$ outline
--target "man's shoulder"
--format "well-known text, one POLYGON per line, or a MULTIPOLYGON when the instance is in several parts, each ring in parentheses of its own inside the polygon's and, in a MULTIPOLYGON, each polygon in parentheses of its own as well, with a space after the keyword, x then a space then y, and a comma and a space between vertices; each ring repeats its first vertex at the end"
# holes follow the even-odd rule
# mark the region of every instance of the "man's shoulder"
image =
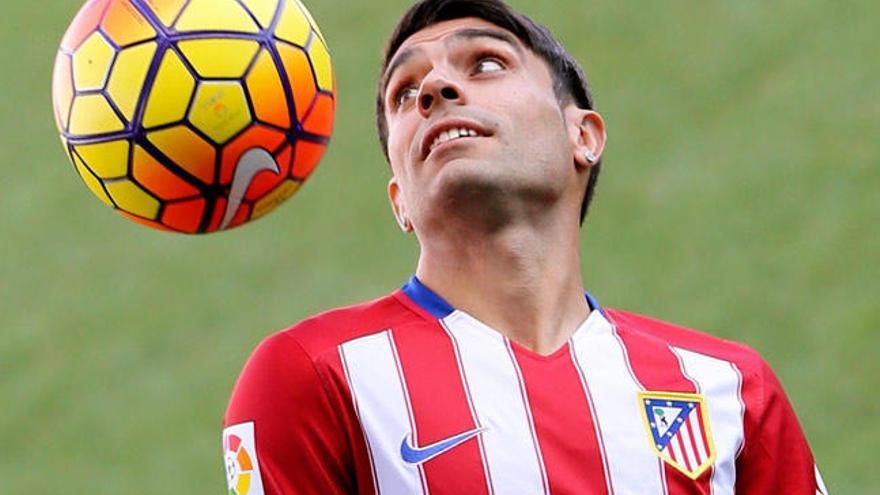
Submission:
POLYGON ((765 364, 763 359, 757 351, 746 344, 712 335, 698 330, 627 311, 608 309, 606 313, 619 332, 635 345, 645 342, 691 352, 736 364, 740 369, 758 372, 765 364))
POLYGON ((283 346, 297 346, 313 359, 328 351, 336 352, 336 347, 342 343, 404 324, 425 320, 425 315, 406 303, 399 290, 379 298, 350 305, 330 309, 314 315, 277 332, 265 339, 263 345, 280 342, 284 342, 283 346))

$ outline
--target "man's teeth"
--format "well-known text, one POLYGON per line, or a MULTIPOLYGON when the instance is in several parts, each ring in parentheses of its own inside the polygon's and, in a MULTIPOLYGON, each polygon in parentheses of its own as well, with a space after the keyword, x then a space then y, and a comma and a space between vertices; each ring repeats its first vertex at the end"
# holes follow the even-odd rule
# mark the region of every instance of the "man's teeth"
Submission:
POLYGON ((464 128, 454 128, 442 132, 435 138, 430 147, 431 151, 438 145, 448 141, 462 137, 477 137, 478 133, 472 129, 464 128))

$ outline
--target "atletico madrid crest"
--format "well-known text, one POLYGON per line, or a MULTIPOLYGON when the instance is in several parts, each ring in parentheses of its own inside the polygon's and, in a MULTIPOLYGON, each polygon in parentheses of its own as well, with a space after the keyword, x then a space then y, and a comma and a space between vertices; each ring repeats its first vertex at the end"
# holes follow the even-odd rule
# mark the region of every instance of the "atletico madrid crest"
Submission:
POLYGON ((716 455, 711 433, 704 397, 700 394, 643 391, 639 393, 639 401, 652 449, 668 464, 695 480, 712 465, 716 455))

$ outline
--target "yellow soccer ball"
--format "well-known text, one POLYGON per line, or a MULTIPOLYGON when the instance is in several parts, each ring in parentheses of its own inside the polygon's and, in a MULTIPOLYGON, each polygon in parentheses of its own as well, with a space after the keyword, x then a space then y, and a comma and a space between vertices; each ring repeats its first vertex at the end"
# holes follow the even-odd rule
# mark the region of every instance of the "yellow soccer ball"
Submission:
POLYGON ((56 59, 53 80, 53 107, 62 143, 78 175, 98 198, 130 219, 159 229, 188 233, 205 233, 231 228, 265 215, 297 191, 314 169, 323 154, 332 131, 335 107, 335 80, 326 42, 306 8, 297 0, 90 0, 82 7, 64 37, 56 59))

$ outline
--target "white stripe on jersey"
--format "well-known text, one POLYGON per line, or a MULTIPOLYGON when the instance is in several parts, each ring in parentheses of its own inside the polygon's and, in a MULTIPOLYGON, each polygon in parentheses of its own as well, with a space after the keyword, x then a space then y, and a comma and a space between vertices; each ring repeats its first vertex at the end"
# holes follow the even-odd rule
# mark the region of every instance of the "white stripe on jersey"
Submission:
POLYGON ((389 330, 342 343, 339 348, 353 398, 357 406, 360 420, 374 464, 378 492, 384 495, 398 494, 407 495, 423 493, 423 484, 418 467, 405 463, 401 458, 401 442, 411 434, 415 435, 411 425, 411 413, 408 405, 389 330))
POLYGON ((583 368, 578 364, 578 360, 574 350, 574 345, 571 341, 569 344, 569 350, 572 362, 577 372, 589 406, 590 413, 590 417, 593 423, 595 431, 595 437, 597 441, 603 467, 606 482, 607 492, 610 495, 614 494, 604 445, 604 440, 600 426, 598 422, 593 398, 583 373, 583 368))
POLYGON ((480 425, 485 430, 481 433, 493 491, 496 495, 545 493, 539 451, 531 431, 526 401, 521 392, 517 371, 502 335, 462 311, 456 311, 442 320, 457 345, 461 369, 466 379, 474 409, 480 425))
POLYGON ((716 451, 716 458, 713 470, 711 485, 712 495, 731 495, 735 494, 736 473, 735 460, 743 442, 743 421, 744 407, 740 396, 741 390, 741 375, 733 363, 676 347, 669 347, 680 360, 684 372, 697 386, 698 390, 705 398, 710 430, 713 438, 716 451))
POLYGON ((572 338, 576 366, 580 368, 589 388, 595 410, 595 419, 604 439, 612 439, 603 445, 610 478, 609 483, 616 494, 667 494, 663 477, 662 464, 647 442, 637 394, 643 389, 632 374, 623 345, 617 337, 610 323, 597 311, 593 311, 585 323, 572 338))

